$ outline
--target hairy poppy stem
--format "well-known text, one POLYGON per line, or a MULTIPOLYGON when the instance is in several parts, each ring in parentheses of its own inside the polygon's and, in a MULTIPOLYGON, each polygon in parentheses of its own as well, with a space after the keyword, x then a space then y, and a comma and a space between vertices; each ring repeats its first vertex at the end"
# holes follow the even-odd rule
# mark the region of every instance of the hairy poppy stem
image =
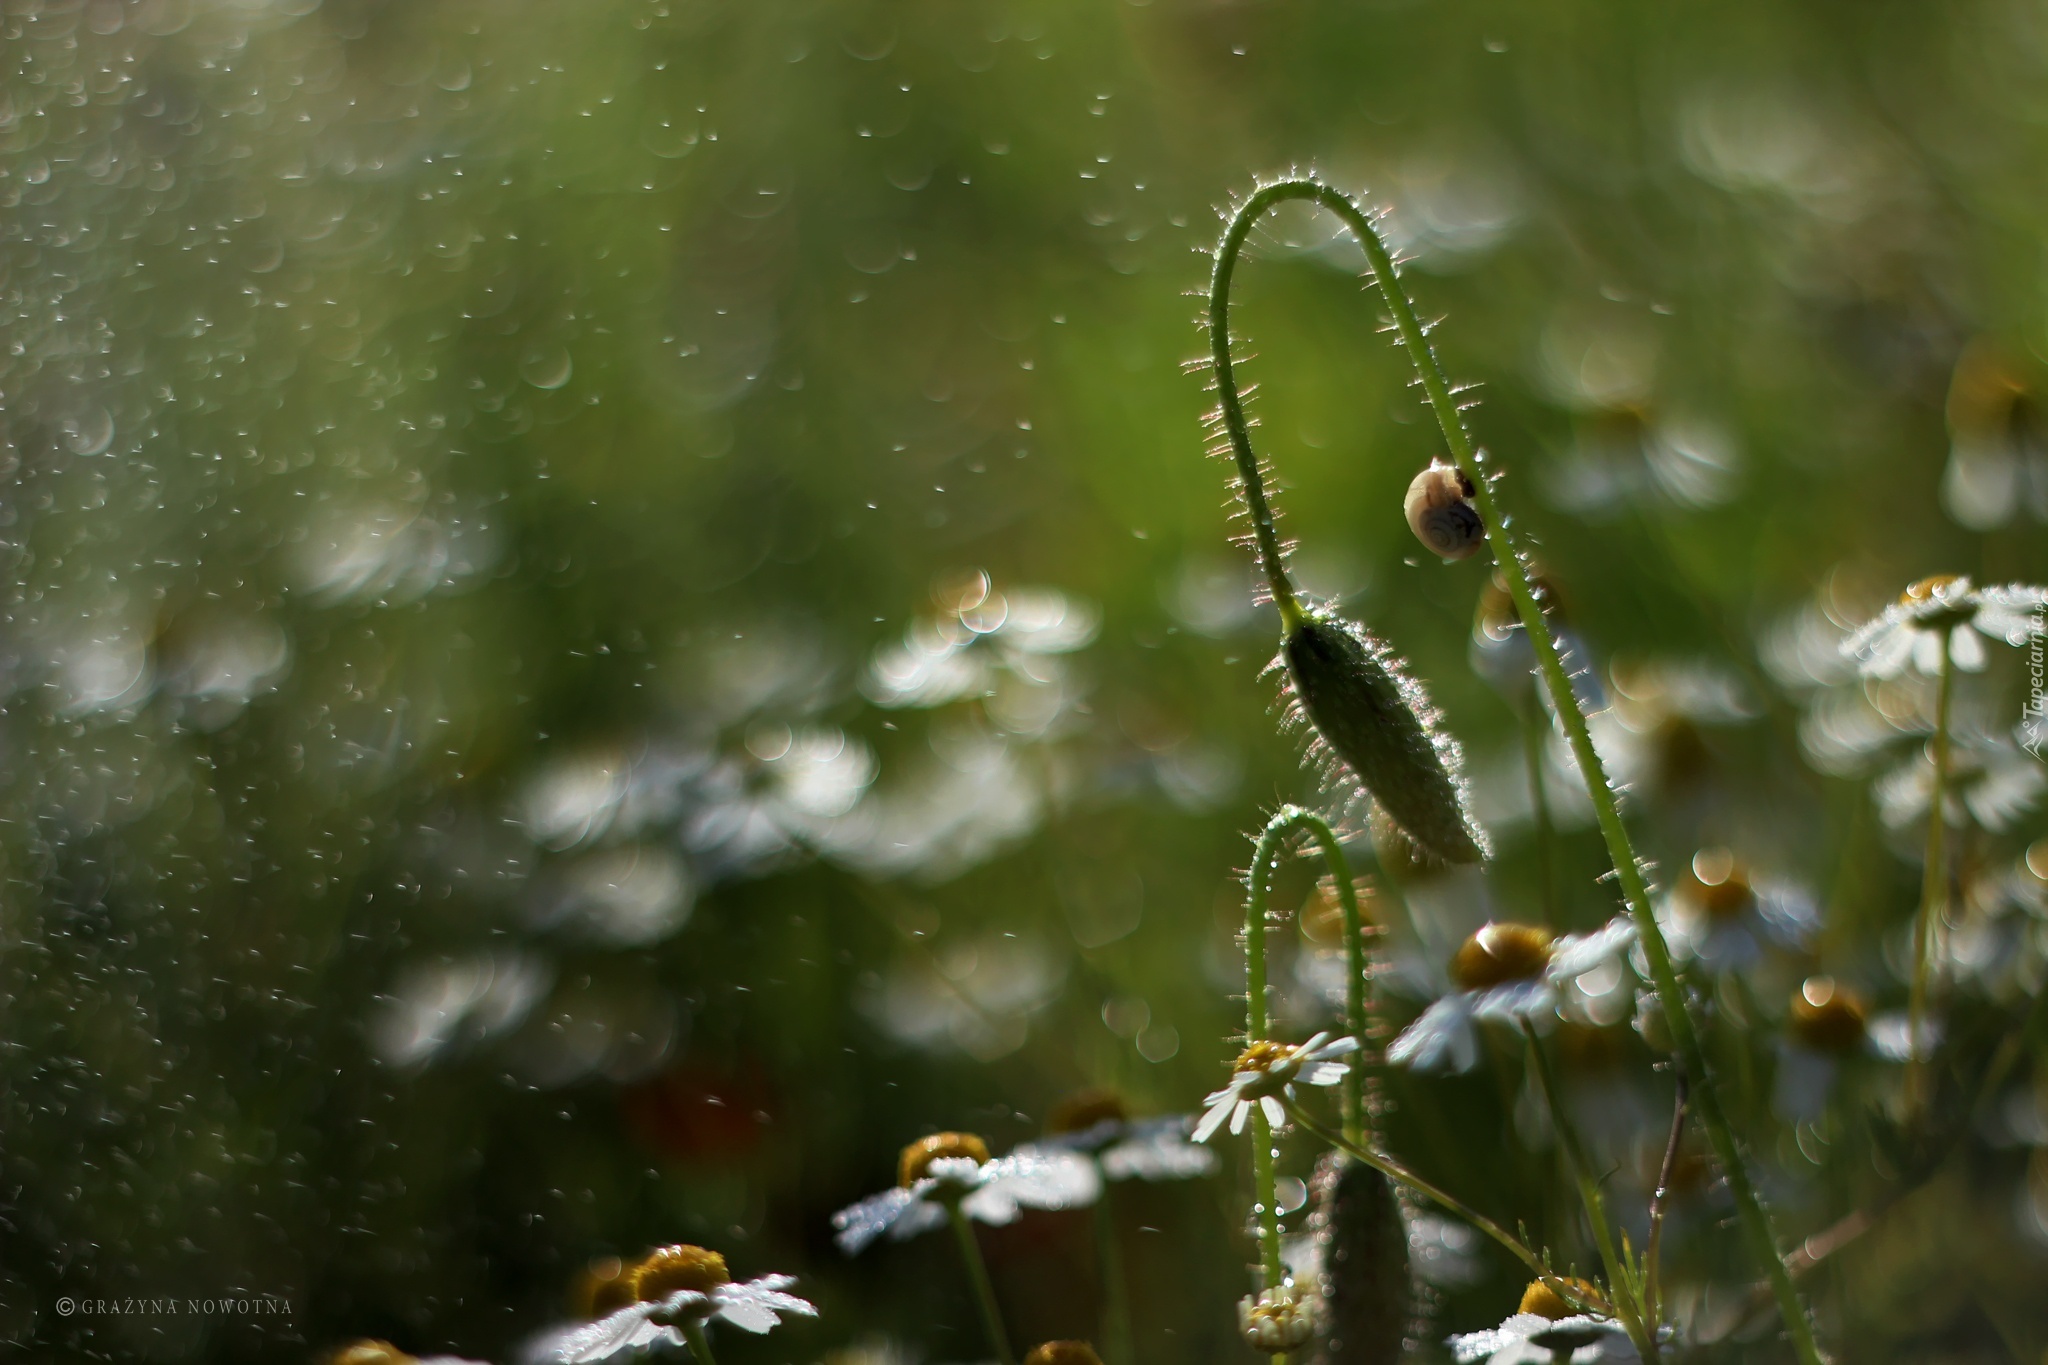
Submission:
POLYGON ((1493 487, 1490 458, 1474 444, 1446 375, 1397 276, 1391 255, 1368 213, 1343 192, 1317 180, 1299 177, 1262 185, 1234 213, 1219 249, 1212 284, 1210 319, 1222 414, 1245 485, 1260 554, 1285 619, 1292 601, 1229 358, 1227 296, 1231 270, 1255 219, 1284 200, 1309 200, 1335 213, 1352 229, 1456 464, 1473 475, 1475 501, 1517 613, 1536 652, 1539 676, 1549 692, 1594 805, 1597 820, 1682 1061, 1694 1085, 1693 1105, 1725 1175, 1748 1250, 1767 1275, 1788 1335, 1802 1365, 1825 1365, 1811 1324, 1778 1247, 1775 1231, 1718 1098, 1686 993, 1651 905, 1646 880, 1576 695, 1493 487))

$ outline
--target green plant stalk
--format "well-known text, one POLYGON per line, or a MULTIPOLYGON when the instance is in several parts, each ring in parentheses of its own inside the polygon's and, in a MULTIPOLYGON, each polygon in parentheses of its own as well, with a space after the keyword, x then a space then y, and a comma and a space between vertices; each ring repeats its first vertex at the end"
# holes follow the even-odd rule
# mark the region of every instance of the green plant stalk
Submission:
POLYGON ((1560 924, 1556 902, 1554 867, 1554 830, 1543 771, 1544 760, 1542 729, 1529 716, 1518 717, 1522 732, 1535 827, 1542 906, 1545 925, 1555 930, 1560 924))
POLYGON ((716 1365, 708 1344, 708 1339, 702 1320, 690 1320, 679 1325, 692 1356, 699 1365, 716 1365))
POLYGON ((1538 1253, 1500 1225, 1400 1163, 1365 1144, 1352 1142, 1321 1125, 1295 1101, 1282 1099, 1290 1117, 1304 1132, 1360 1161, 1481 1230, 1530 1269, 1534 1276, 1558 1292, 1567 1302, 1589 1311, 1611 1316, 1611 1306, 1604 1298, 1594 1297, 1560 1279, 1538 1253))
POLYGON ((1694 1106, 1724 1172, 1749 1252, 1764 1270, 1801 1365, 1825 1365, 1810 1322, 1779 1251, 1772 1223, 1750 1176, 1743 1153, 1719 1103, 1687 999, 1650 902, 1646 881, 1563 664, 1492 486, 1490 461, 1466 431, 1455 395, 1396 276, 1392 259, 1369 216, 1341 191, 1312 179, 1289 179, 1263 185, 1236 210, 1218 247, 1211 287, 1210 314, 1212 350, 1219 392, 1219 413, 1236 457, 1259 554, 1284 622, 1290 629, 1302 616, 1287 579, 1229 355, 1228 288, 1239 253, 1255 219, 1278 202, 1306 198, 1335 212, 1353 229, 1455 462, 1474 476, 1475 500, 1519 617, 1537 654, 1539 676, 1549 691, 1593 801, 1599 825, 1682 1061, 1695 1084, 1694 1106))
POLYGON ((1671 1129, 1649 1210, 1649 1233, 1644 1259, 1646 1267, 1646 1285, 1644 1297, 1647 1315, 1652 1323, 1661 1323, 1661 1245, 1667 1201, 1683 1137, 1683 1126, 1688 1104, 1687 1086, 1683 1072, 1678 1075, 1671 1129))
POLYGON ((1645 1328, 1643 1305, 1632 1291, 1633 1282, 1625 1261, 1618 1255, 1603 1197, 1582 1143, 1563 1103, 1556 1077, 1532 1025, 1524 1021, 1523 1030, 1545 1100, 1594 1235, 1618 1317, 1646 1365, 1658 1365, 1659 1356, 1653 1327, 1645 1328))
MULTIPOLYGON (((1274 814, 1258 837, 1250 874, 1247 916, 1247 955, 1248 995, 1257 995, 1256 1014, 1248 1006, 1248 1040, 1257 1041, 1265 1035, 1265 962, 1263 937, 1268 889, 1285 837, 1297 829, 1306 829, 1318 844, 1337 892, 1347 959, 1347 975, 1344 1024, 1347 1035, 1364 1042, 1367 1024, 1367 961, 1361 912, 1348 861, 1331 826, 1315 813, 1289 804, 1274 814), (1249 990, 1252 965, 1251 937, 1259 926, 1257 992, 1249 990)), ((1363 1066, 1353 1064, 1342 1083, 1342 1111, 1345 1136, 1355 1142, 1362 1142, 1365 1130, 1363 1066)))
POLYGON ((1927 1076, 1922 1051, 1929 982, 1931 943, 1937 916, 1945 912, 1947 899, 1945 799, 1950 755, 1949 723, 1954 673, 1951 630, 1943 629, 1936 723, 1932 744, 1933 777, 1921 901, 1914 924, 1914 954, 1908 1014, 1908 1052, 1905 1077, 1906 1120, 1909 1129, 1917 1126, 1927 1103, 1927 1076))
POLYGON ((1259 1237, 1263 1282, 1266 1289, 1278 1288, 1286 1281, 1277 1204, 1276 1156, 1271 1127, 1260 1105, 1254 1104, 1251 1116, 1252 1126, 1256 1210, 1259 1223, 1259 1237))
POLYGON ((984 1326, 999 1365, 1017 1365, 1004 1327, 994 1289, 970 1223, 958 1203, 954 1202, 947 1207, 948 1218, 956 1237, 984 1326))
POLYGON ((1129 1296, 1109 1184, 1105 1181, 1095 1209, 1095 1224, 1103 1297, 1103 1344, 1106 1365, 1136 1365, 1129 1296))

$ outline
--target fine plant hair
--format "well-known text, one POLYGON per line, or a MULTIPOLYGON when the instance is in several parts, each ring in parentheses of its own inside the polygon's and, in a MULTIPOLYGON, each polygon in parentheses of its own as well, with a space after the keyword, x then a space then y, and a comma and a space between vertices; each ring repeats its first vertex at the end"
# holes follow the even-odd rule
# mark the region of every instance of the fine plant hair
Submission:
MULTIPOLYGON (((1253 448, 1235 371, 1229 309, 1232 278, 1250 232, 1262 214, 1284 201, 1305 200, 1336 214, 1351 230, 1367 258, 1369 279, 1377 289, 1449 450, 1450 463, 1469 478, 1472 505, 1536 659, 1537 671, 1591 795, 1598 825, 1690 1093, 1691 1107, 1725 1176, 1744 1242, 1767 1282, 1801 1365, 1821 1365, 1823 1358, 1742 1149, 1722 1109, 1701 1042, 1696 1005, 1681 982, 1651 902, 1645 871, 1620 814, 1616 794, 1590 736, 1587 720, 1533 586, 1534 575, 1499 502, 1497 461, 1473 441, 1457 397, 1402 286, 1374 216, 1342 191, 1310 175, 1262 183, 1233 209, 1215 253, 1207 315, 1218 404, 1213 416, 1234 462, 1251 541, 1289 643, 1313 631, 1340 629, 1302 604, 1290 582, 1261 463, 1253 448)), ((1445 789, 1452 792, 1462 819, 1462 795, 1433 738, 1433 720, 1405 706, 1377 717, 1397 733, 1360 746, 1372 726, 1364 706, 1390 689, 1398 693, 1379 651, 1363 645, 1335 662, 1348 684, 1318 698, 1314 657, 1306 689, 1294 653, 1282 643, 1297 698, 1309 722, 1411 838, 1439 857, 1471 861, 1455 848, 1429 847, 1440 826, 1408 822, 1445 789), (1437 764, 1420 763, 1408 725, 1426 734, 1437 764)), ((1648 1267, 1625 1246, 1614 1249, 1592 1172, 1581 1169, 1579 1180, 1609 1274, 1608 1294, 1643 1358, 1657 1360, 1657 1323, 1642 1321, 1648 1267)), ((1362 1157, 1365 1144, 1321 1131, 1290 1101, 1288 1111, 1305 1128, 1362 1157)))

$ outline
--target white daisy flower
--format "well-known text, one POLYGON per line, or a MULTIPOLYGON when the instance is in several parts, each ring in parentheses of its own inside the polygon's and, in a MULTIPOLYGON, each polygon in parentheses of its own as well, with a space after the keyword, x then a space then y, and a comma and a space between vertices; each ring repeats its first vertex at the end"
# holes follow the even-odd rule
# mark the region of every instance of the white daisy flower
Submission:
MULTIPOLYGON (((1577 1365, 1637 1365, 1641 1358, 1619 1322, 1603 1316, 1580 1313, 1543 1281, 1534 1281, 1527 1288, 1517 1311, 1493 1329, 1447 1338, 1456 1360, 1462 1365, 1483 1361, 1493 1365, 1549 1365, 1562 1360, 1577 1365)), ((1574 1285, 1590 1289, 1583 1281, 1572 1280, 1574 1285)))
MULTIPOLYGON (((1887 1062, 1904 1062, 1913 1051, 1907 1015, 1901 1011, 1870 1016, 1860 994, 1827 976, 1813 976, 1793 992, 1778 1049, 1778 1065, 1774 1081, 1772 1102, 1774 1110, 1788 1122, 1813 1121, 1826 1110, 1845 1062, 1859 1055, 1887 1062)), ((1935 1021, 1923 1020, 1920 1031, 1920 1056, 1929 1057, 1940 1035, 1935 1021)))
POLYGON ((1269 1123, 1280 1127, 1287 1117, 1281 1100, 1295 1098, 1294 1081, 1325 1087, 1339 1083, 1349 1071, 1349 1064, 1335 1059, 1359 1050, 1358 1040, 1351 1037, 1333 1039, 1327 1030, 1296 1046, 1269 1040, 1251 1043, 1235 1062, 1230 1082, 1205 1098, 1206 1109, 1192 1136, 1196 1143, 1208 1142, 1228 1118, 1231 1134, 1240 1134, 1254 1104, 1260 1105, 1269 1123))
MULTIPOLYGON (((1968 818, 1984 829, 1996 832, 2009 828, 2018 817, 2034 809, 2048 783, 2041 762, 2005 737, 1959 733, 1953 737, 1943 804, 1948 824, 1961 825, 1968 818)), ((1926 745, 1914 757, 1876 782, 1873 791, 1882 821, 1893 829, 1924 821, 1932 800, 1934 764, 1926 745)))
POLYGON ((1094 1158, 1105 1180, 1141 1179, 1148 1181, 1187 1179, 1212 1174, 1218 1163, 1214 1152, 1187 1140, 1192 1124, 1188 1116, 1174 1115, 1142 1120, 1132 1120, 1121 1097, 1106 1089, 1091 1089, 1066 1097, 1055 1106, 1046 1123, 1050 1134, 1038 1144, 1042 1149, 1077 1152, 1094 1158))
POLYGON ((1556 1012, 1562 990, 1580 977, 1600 969, 1622 955, 1634 939, 1634 925, 1620 915, 1592 934, 1555 936, 1542 927, 1510 922, 1489 922, 1461 944, 1448 969, 1453 989, 1433 1002, 1387 1049, 1388 1062, 1422 1071, 1467 1071, 1477 1062, 1476 1022, 1546 1022, 1556 1012))
POLYGON ((1956 669, 1973 672, 1985 668, 1986 658, 1980 637, 2024 648, 2033 632, 2032 617, 2048 607, 2048 589, 2020 584, 1974 589, 1965 576, 1947 575, 1926 578, 1909 586, 1883 613, 1848 636, 1841 645, 1842 653, 1856 660, 1865 676, 1893 679, 1910 668, 1927 676, 1940 673, 1944 638, 1956 669))
POLYGON ((785 1291, 796 1282, 790 1275, 768 1275, 746 1283, 731 1281, 722 1256, 696 1246, 676 1245, 655 1250, 628 1272, 627 1283, 635 1301, 613 1312, 553 1338, 541 1358, 559 1365, 592 1365, 657 1349, 686 1349, 686 1331, 714 1319, 756 1334, 764 1333, 779 1324, 781 1313, 816 1316, 814 1305, 785 1291))
POLYGON ((995 1226, 1014 1222, 1022 1208, 1063 1209, 1087 1206, 1100 1195, 1100 1181, 1093 1162, 1075 1153, 1025 1145, 1000 1158, 990 1159, 986 1143, 975 1134, 937 1133, 909 1145, 901 1153, 898 1185, 840 1210, 832 1219, 837 1244, 848 1256, 859 1253, 884 1233, 898 1242, 945 1225, 948 1209, 955 1206, 968 1218, 995 1226))
POLYGON ((1755 964, 1768 944, 1795 951, 1804 950, 1820 927, 1819 913, 1810 895, 1793 885, 1753 877, 1725 848, 1707 848, 1694 854, 1690 875, 1658 904, 1657 918, 1665 930, 1674 956, 1682 961, 1696 959, 1711 970, 1740 969, 1755 964))

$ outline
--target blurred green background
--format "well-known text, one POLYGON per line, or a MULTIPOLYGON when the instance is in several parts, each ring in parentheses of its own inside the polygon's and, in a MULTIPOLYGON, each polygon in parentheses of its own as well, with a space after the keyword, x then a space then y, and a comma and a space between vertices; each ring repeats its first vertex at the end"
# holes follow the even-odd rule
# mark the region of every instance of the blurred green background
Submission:
MULTIPOLYGON (((1202 458, 1201 290, 1220 209, 1262 174, 1311 167, 1380 206, 1453 377, 1481 383, 1475 428, 1509 473, 1502 491, 1599 668, 1645 851, 1670 870, 1713 843, 1811 888, 1829 917, 1817 961, 1889 1004, 1919 872, 1861 779, 1912 735, 1915 700, 1847 682, 1832 639, 1923 573, 2048 577, 2048 464, 2033 404, 2048 355, 2048 14, 2017 2, 1667 5, 1297 0, 573 0, 17 0, 0 13, 0 595, 0 1331, 26 1359, 295 1360, 359 1334, 497 1360, 568 1310, 568 1283, 588 1258, 683 1239, 722 1248, 737 1273, 796 1272, 824 1316, 726 1347, 735 1361, 973 1361, 982 1347, 943 1238, 840 1260, 829 1213, 892 1178, 897 1147, 938 1126, 1026 1140, 1065 1091, 1114 1084, 1144 1113, 1192 1109, 1232 1055, 1244 836, 1281 800, 1333 801, 1277 722, 1271 611, 1254 607, 1219 464, 1202 458), (63 1296, 282 1295, 288 1316, 58 1316, 63 1296)), ((1440 445, 1332 221, 1290 211, 1269 218, 1239 279, 1246 371, 1301 577, 1403 650, 1461 737, 1499 858, 1484 885, 1447 889, 1443 923, 1545 912, 1516 713, 1468 664, 1483 564, 1437 565, 1404 529, 1401 490, 1440 445)), ((2048 1347, 2048 1132, 2024 1065, 1996 1131, 1813 1288, 1845 1360, 2037 1360, 2048 1347)), ((1144 1363, 1252 1359, 1233 1328, 1248 1261, 1242 1169, 1200 1183, 1119 1189, 1144 1363)), ((1494 1214, 1573 1236, 1513 1058, 1470 1078, 1394 1084, 1389 1139, 1494 1214)), ((1088 1216, 1032 1216, 986 1243, 1021 1343, 1097 1330, 1088 1216)), ((1790 1237, 1823 1227, 1882 1182, 1860 1138, 1823 1172, 1759 1103, 1749 1129, 1790 1237)), ((1480 1251, 1434 1290, 1425 1341, 1498 1321, 1520 1290, 1510 1263, 1480 1251)), ((1586 813, 1560 795, 1555 917, 1585 928, 1613 910, 1586 813)), ((1704 1192, 1679 1255, 1695 1316, 1744 1293, 1742 1263, 1704 1192)), ((2039 975, 2038 929, 1998 909, 1983 998, 2008 1002, 2039 975)), ((1326 1020, 1314 934, 1277 936, 1288 1026, 1326 1020)), ((1667 1091, 1625 1025, 1606 1029, 1646 1141, 1661 1147, 1667 1091)), ((1988 735, 2020 719, 2025 661, 2006 650, 1964 698, 1988 735)), ((2001 876, 2042 828, 2028 813, 1970 845, 2001 876)), ((1278 903, 1311 898, 1314 869, 1293 863, 1278 903)), ((1771 1359, 1738 1332, 1703 1355, 1771 1359)))

